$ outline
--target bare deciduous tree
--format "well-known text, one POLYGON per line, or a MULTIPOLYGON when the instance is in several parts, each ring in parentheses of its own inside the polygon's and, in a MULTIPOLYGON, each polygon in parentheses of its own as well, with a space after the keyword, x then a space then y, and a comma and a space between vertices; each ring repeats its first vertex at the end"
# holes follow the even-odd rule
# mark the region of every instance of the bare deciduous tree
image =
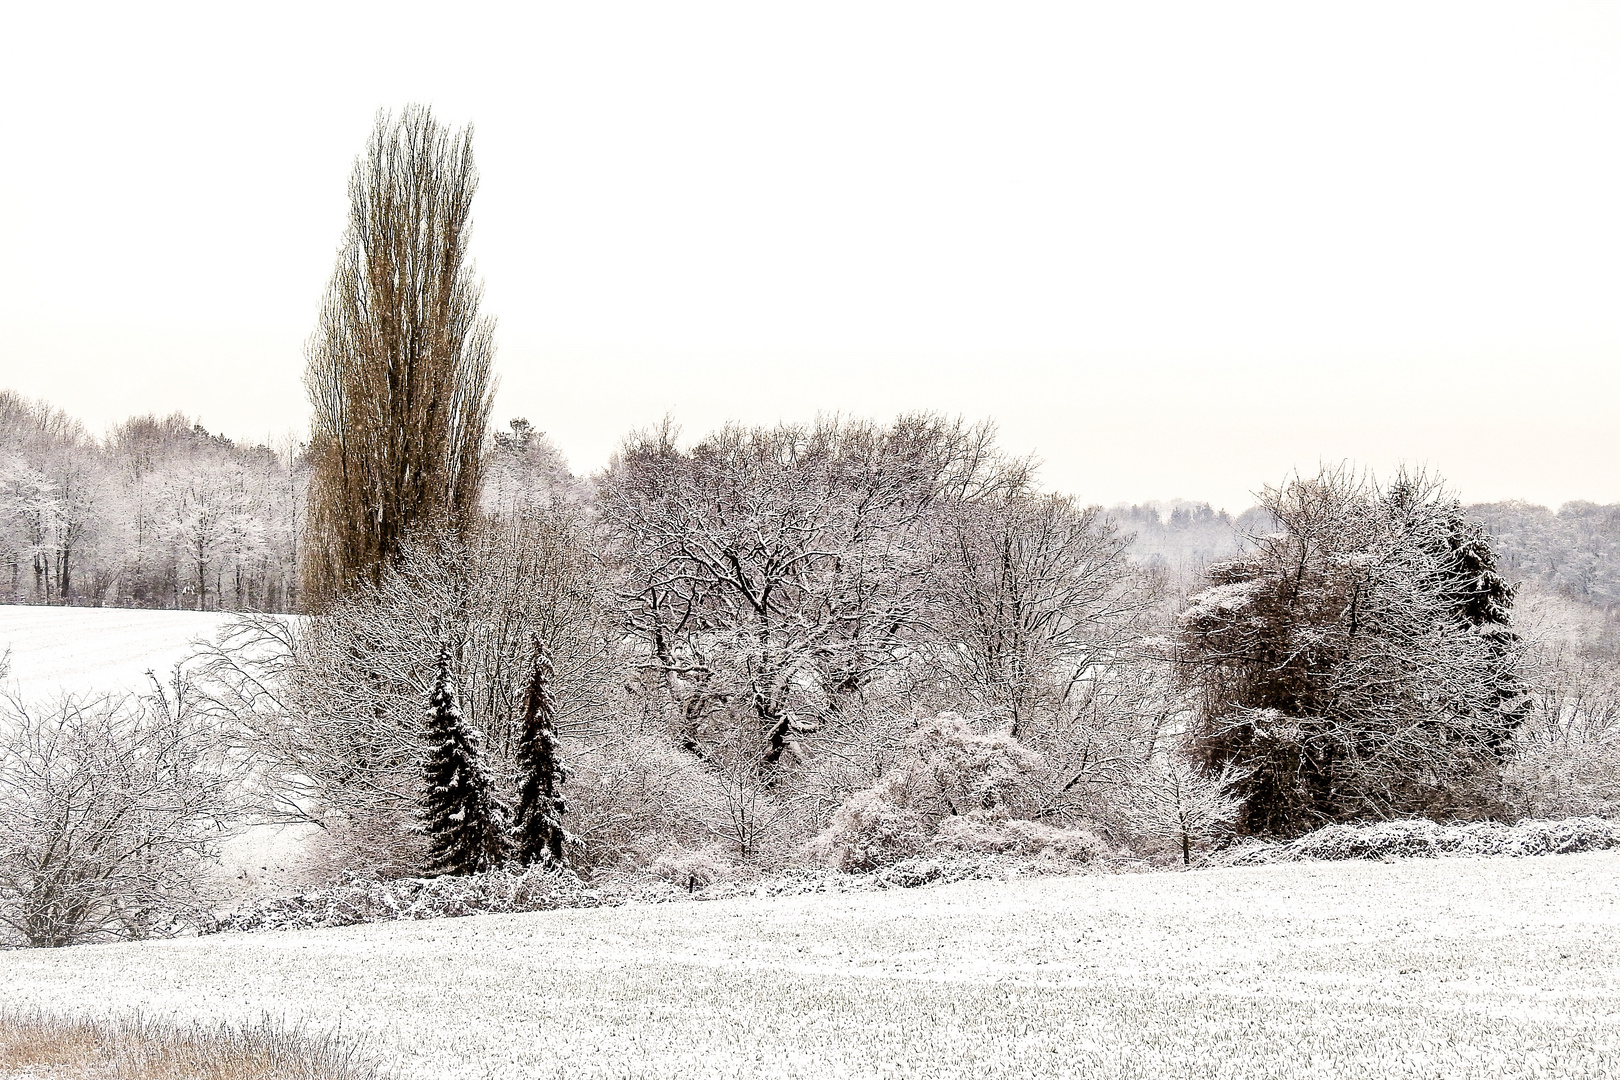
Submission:
POLYGON ((233 778, 229 763, 199 714, 189 707, 182 682, 173 701, 161 691, 150 699, 65 699, 41 711, 9 698, 0 709, 0 923, 30 946, 59 946, 103 938, 136 938, 176 932, 197 909, 205 859, 225 819, 233 778))
POLYGON ((397 117, 381 113, 365 152, 357 161, 349 185, 351 206, 348 230, 308 352, 306 383, 314 408, 311 449, 313 465, 305 558, 305 601, 317 606, 360 579, 377 582, 383 565, 397 556, 414 529, 426 525, 459 527, 475 514, 480 498, 482 450, 492 397, 493 322, 478 313, 481 289, 467 260, 471 202, 477 186, 469 127, 454 135, 425 108, 412 106, 397 117))
POLYGON ((648 672, 656 673, 676 710, 676 734, 697 754, 747 729, 758 742, 760 767, 771 770, 808 733, 898 661, 922 614, 928 561, 924 525, 929 508, 943 499, 996 482, 1000 471, 987 428, 970 428, 928 415, 901 418, 890 428, 826 418, 808 427, 783 425, 771 430, 727 427, 684 453, 669 426, 629 440, 600 488, 603 515, 624 582, 624 611, 648 672))
POLYGON ((1081 507, 1068 497, 1019 494, 967 502, 953 508, 939 531, 930 648, 931 676, 947 678, 989 714, 1009 723, 1014 738, 1037 712, 1053 710, 1079 698, 1089 677, 1118 659, 1150 597, 1126 556, 1129 543, 1094 507, 1081 507))

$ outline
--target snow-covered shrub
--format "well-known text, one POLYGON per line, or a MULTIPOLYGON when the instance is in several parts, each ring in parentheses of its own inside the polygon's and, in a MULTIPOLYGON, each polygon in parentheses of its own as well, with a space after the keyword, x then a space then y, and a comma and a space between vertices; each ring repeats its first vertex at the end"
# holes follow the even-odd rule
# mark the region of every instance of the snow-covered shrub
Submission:
POLYGON ((1229 836, 1242 807, 1242 799, 1231 792, 1235 775, 1229 770, 1223 775, 1210 776, 1180 756, 1166 756, 1139 769, 1126 789, 1125 803, 1138 846, 1146 850, 1162 849, 1166 845, 1175 849, 1184 865, 1190 865, 1194 849, 1229 836))
POLYGON ((1032 809, 1031 794, 1043 767, 1040 756, 1021 745, 1017 739, 1005 732, 980 733, 961 716, 945 712, 919 729, 912 741, 916 756, 906 776, 906 786, 914 801, 956 814, 999 808, 1014 814, 1032 809))
POLYGON ((1093 832, 1078 828, 1058 828, 1034 821, 1006 817, 992 812, 978 810, 968 814, 949 818, 939 823, 933 844, 938 849, 1004 855, 1013 855, 1085 863, 1105 852, 1106 846, 1093 832))
POLYGON ((937 845, 983 851, 1060 847, 1067 852, 1087 849, 1088 842, 1074 837, 1041 839, 1040 827, 1026 821, 1014 826, 1009 823, 1034 809, 1033 794, 1042 772, 1042 759, 1006 733, 980 733, 958 714, 943 713, 919 727, 909 739, 908 753, 873 786, 850 797, 833 815, 830 824, 807 846, 807 854, 815 861, 849 872, 863 872, 924 854, 937 845), (972 815, 971 823, 953 823, 972 815))
POLYGON ((1527 664, 1534 689, 1531 712, 1516 737, 1516 752, 1508 768, 1507 781, 1516 809, 1533 818, 1556 818, 1585 816, 1620 817, 1620 665, 1602 641, 1608 625, 1599 613, 1559 597, 1533 596, 1527 635, 1531 643, 1527 664))
POLYGON ((391 880, 414 876, 427 861, 428 843, 418 815, 410 807, 382 807, 372 812, 349 815, 330 810, 304 845, 297 869, 299 879, 312 883, 365 879, 391 880))
POLYGON ((1508 768, 1507 779, 1516 807, 1537 817, 1576 816, 1620 816, 1620 730, 1600 733, 1574 732, 1565 738, 1525 741, 1508 768))
POLYGON ((573 835, 568 852, 570 864, 589 877, 617 866, 644 866, 666 851, 699 848, 712 839, 693 822, 698 812, 696 793, 706 780, 700 763, 674 746, 668 738, 660 734, 610 728, 605 738, 577 743, 570 752, 571 775, 568 786, 569 830, 573 835))
POLYGON ((673 850, 660 855, 647 868, 650 875, 691 892, 730 878, 736 873, 736 866, 723 852, 712 847, 700 850, 673 850))
POLYGON ((855 794, 836 811, 828 827, 810 843, 807 850, 812 859, 846 872, 863 872, 916 855, 926 847, 934 825, 929 816, 899 803, 906 793, 905 786, 890 777, 874 788, 855 794))
POLYGON ((473 875, 356 882, 312 890, 295 896, 260 900, 218 917, 202 929, 206 932, 306 929, 388 921, 413 920, 603 906, 611 902, 583 884, 577 876, 564 869, 507 867, 473 875))
POLYGON ((789 820, 786 807, 760 751, 743 745, 723 745, 706 750, 705 767, 696 775, 696 782, 686 790, 686 809, 690 822, 701 834, 718 840, 735 858, 768 865, 775 863, 786 846, 782 843, 789 820))
POLYGON ((1575 818, 1552 821, 1525 820, 1512 825, 1495 822, 1441 824, 1421 819, 1327 826, 1284 844, 1256 844, 1240 849, 1228 861, 1235 865, 1312 860, 1338 860, 1452 856, 1497 857, 1520 857, 1604 850, 1620 847, 1620 822, 1597 818, 1575 818))
POLYGON ((146 698, 64 698, 38 710, 16 699, 0 699, 0 943, 52 947, 105 939, 167 936, 184 931, 207 902, 205 866, 229 820, 234 766, 209 727, 199 720, 181 682, 178 702, 158 693, 146 698))

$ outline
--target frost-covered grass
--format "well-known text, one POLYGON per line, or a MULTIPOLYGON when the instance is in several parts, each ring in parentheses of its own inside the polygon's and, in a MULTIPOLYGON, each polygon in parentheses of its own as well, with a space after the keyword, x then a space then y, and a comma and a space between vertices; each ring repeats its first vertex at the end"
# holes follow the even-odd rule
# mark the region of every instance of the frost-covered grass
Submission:
POLYGON ((253 1020, 265 1014, 362 1035, 400 1077, 1378 1077, 1590 1077, 1612 1074, 1620 1060, 1620 852, 1541 859, 1299 863, 1181 873, 962 882, 935 888, 604 908, 0 954, 0 1001, 99 1014, 121 1009, 192 1019, 253 1020))
POLYGON ((190 654, 193 639, 212 637, 222 624, 233 617, 230 613, 0 605, 0 653, 11 650, 11 676, 0 682, 0 689, 18 693, 25 700, 47 699, 62 694, 149 692, 152 688, 144 673, 149 670, 166 679, 174 665, 190 654))
POLYGON ((175 1025, 138 1017, 108 1021, 54 1016, 35 1010, 0 1010, 0 1077, 47 1080, 371 1080, 376 1074, 368 1062, 334 1036, 324 1034, 312 1039, 298 1029, 275 1023, 175 1025))

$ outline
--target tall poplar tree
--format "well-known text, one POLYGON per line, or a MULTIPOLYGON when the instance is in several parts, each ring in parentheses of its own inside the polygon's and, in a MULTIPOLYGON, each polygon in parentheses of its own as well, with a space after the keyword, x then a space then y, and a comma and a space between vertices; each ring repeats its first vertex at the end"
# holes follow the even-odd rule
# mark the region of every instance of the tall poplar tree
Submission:
POLYGON ((477 187, 470 128, 453 133, 424 107, 409 106, 397 117, 380 112, 371 138, 351 173, 349 223, 315 333, 307 348, 306 386, 314 408, 310 451, 312 470, 304 567, 305 606, 316 606, 357 581, 375 579, 413 531, 429 524, 464 528, 473 518, 480 493, 483 445, 492 398, 493 322, 479 314, 481 288, 467 259, 471 202, 477 187))

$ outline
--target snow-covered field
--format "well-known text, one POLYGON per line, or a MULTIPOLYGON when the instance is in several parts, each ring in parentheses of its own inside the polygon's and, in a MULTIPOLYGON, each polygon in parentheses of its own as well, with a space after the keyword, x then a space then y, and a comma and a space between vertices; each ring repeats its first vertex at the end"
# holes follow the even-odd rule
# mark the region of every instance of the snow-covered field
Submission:
POLYGON ((1511 860, 1455 859, 1277 865, 1196 872, 957 884, 928 890, 652 905, 0 954, 0 1000, 66 1010, 140 1009, 184 1017, 301 1018, 362 1037, 403 1077, 1361 1077, 1602 1077, 1620 1071, 1620 852, 1511 860))
POLYGON ((11 675, 0 683, 0 689, 17 693, 25 700, 49 699, 63 692, 144 692, 152 688, 145 674, 149 670, 166 679, 175 663, 189 655, 192 640, 211 637, 231 617, 230 613, 0 605, 0 653, 11 649, 11 675))

